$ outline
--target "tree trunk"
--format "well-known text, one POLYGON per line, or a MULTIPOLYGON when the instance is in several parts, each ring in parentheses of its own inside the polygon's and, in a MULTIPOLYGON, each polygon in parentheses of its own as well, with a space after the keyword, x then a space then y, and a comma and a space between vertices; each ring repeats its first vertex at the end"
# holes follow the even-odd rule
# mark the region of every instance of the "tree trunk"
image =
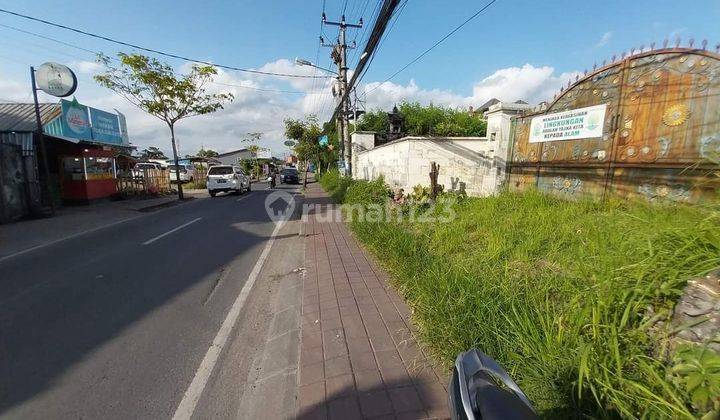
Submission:
POLYGON ((170 129, 171 135, 171 139, 174 162, 176 173, 176 178, 178 190, 178 199, 181 200, 185 197, 184 196, 182 188, 182 184, 180 180, 180 175, 179 160, 177 150, 175 137, 174 132, 174 124, 168 124, 170 129))
POLYGON ((439 190, 437 181, 439 173, 439 165, 435 162, 431 162, 431 171, 429 175, 430 179, 430 199, 434 201, 437 197, 439 190))

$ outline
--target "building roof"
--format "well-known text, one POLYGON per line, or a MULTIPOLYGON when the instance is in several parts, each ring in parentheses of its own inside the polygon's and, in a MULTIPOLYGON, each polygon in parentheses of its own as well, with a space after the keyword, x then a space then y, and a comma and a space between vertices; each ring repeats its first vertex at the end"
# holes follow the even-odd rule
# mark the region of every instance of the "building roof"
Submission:
POLYGON ((237 150, 226 152, 218 154, 217 158, 218 157, 222 157, 244 152, 249 151, 247 148, 243 148, 237 150))
POLYGON ((491 106, 500 102, 501 101, 495 98, 493 98, 487 101, 475 110, 476 113, 480 113, 481 114, 488 110, 491 106))
MULTIPOLYGON (((0 132, 8 132, 12 131, 19 132, 28 132, 37 130, 34 104, 30 103, 0 103, 0 132)), ((46 124, 61 114, 61 105, 54 103, 43 103, 39 105, 42 125, 46 124)))

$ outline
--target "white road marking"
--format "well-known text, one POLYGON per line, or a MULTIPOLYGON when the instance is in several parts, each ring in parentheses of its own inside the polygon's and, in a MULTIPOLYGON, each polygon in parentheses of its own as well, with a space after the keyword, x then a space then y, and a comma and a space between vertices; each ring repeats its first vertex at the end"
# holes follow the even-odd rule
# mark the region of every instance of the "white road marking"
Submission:
POLYGON ((251 195, 252 195, 253 191, 251 191, 246 194, 248 195, 245 195, 237 199, 236 201, 239 202, 247 198, 251 195))
POLYGON ((142 217, 142 215, 124 219, 111 223, 90 229, 73 234, 62 238, 45 243, 22 250, 6 256, 0 257, 0 262, 26 253, 64 241, 68 240, 90 233, 132 220, 142 217))
POLYGON ((148 245, 158 240, 179 230, 190 225, 191 224, 196 222, 202 219, 202 217, 197 218, 168 231, 147 241, 142 243, 142 245, 148 245))
POLYGON ((220 354, 227 343, 229 336, 237 321, 241 310, 268 256, 275 239, 279 231, 285 223, 281 222, 277 224, 247 280, 229 311, 211 345, 197 370, 195 375, 174 414, 173 420, 181 420, 190 419, 193 413, 218 360, 220 354))

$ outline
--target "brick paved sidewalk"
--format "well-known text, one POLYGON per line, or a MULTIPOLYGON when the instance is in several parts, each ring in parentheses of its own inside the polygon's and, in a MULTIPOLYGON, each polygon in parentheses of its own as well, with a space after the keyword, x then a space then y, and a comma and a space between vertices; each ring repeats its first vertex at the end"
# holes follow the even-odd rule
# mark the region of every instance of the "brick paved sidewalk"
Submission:
MULTIPOLYGON (((389 418, 415 419, 428 418, 447 418, 447 376, 439 370, 433 368, 413 337, 409 309, 388 283, 388 275, 367 256, 343 223, 321 221, 314 214, 305 223, 305 261, 306 273, 303 286, 300 371, 298 401, 298 419, 332 419, 389 418)), ((305 204, 323 204, 331 208, 328 197, 317 183, 308 185, 305 204)))

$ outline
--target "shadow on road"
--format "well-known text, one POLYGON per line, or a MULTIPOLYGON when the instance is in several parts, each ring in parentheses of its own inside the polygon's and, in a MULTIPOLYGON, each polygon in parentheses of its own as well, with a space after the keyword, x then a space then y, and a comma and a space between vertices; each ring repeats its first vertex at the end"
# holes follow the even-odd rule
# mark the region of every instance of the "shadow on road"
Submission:
MULTIPOLYGON (((166 389, 185 389, 193 374, 180 377, 188 383, 157 383, 163 378, 167 379, 174 368, 173 356, 178 360, 191 348, 206 350, 237 293, 225 293, 215 296, 216 313, 204 312, 202 300, 215 285, 210 279, 218 278, 233 261, 240 258, 236 275, 252 268, 263 244, 268 238, 273 226, 240 230, 229 227, 234 224, 270 224, 264 205, 266 190, 253 191, 255 197, 236 204, 232 195, 207 200, 207 205, 198 202, 152 214, 136 220, 79 237, 0 263, 0 332, 0 415, 50 389, 61 386, 67 388, 57 401, 64 404, 70 399, 76 401, 77 407, 56 407, 68 411, 54 414, 58 417, 84 411, 85 404, 96 403, 95 412, 106 413, 127 404, 136 405, 152 399, 150 393, 173 392, 166 389), (203 229, 182 230, 148 247, 141 246, 137 238, 151 236, 144 228, 179 211, 188 212, 186 218, 193 217, 191 211, 212 211, 215 218, 204 214, 203 229), (62 376, 84 363, 100 351, 106 352, 101 359, 113 358, 101 366, 93 365, 86 383, 59 382, 62 376), (141 321, 151 320, 146 331, 134 332, 131 337, 141 336, 142 340, 130 341, 120 337, 141 321), (129 383, 124 369, 130 369, 143 380, 142 384, 129 383), (167 357, 153 355, 159 348, 171 350, 167 357), (92 401, 91 396, 106 398, 108 406, 101 407, 103 401, 92 401), (188 293, 202 282, 203 293, 188 293), (187 328, 198 328, 191 335, 187 328)), ((245 280, 233 285, 234 290, 239 290, 245 280)))

